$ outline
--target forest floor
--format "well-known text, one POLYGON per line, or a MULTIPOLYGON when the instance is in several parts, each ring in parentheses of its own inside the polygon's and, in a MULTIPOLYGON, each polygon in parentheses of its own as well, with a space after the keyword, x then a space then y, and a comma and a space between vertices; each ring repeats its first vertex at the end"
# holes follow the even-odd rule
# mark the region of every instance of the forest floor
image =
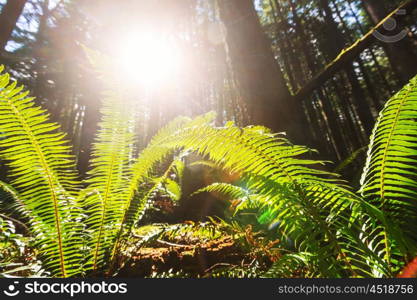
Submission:
MULTIPOLYGON (((175 277, 196 278, 219 277, 254 277, 266 271, 275 259, 270 250, 275 243, 261 245, 257 236, 250 227, 244 228, 242 232, 235 232, 226 230, 217 224, 210 222, 189 222, 174 224, 160 223, 142 226, 133 230, 132 236, 121 247, 110 276, 129 278, 166 278, 175 277)), ((7 257, 8 262, 0 266, 0 271, 3 276, 31 277, 29 276, 41 277, 48 276, 43 270, 36 257, 36 253, 31 246, 32 242, 29 238, 20 236, 19 241, 26 241, 21 243, 21 248, 9 243, 0 246, 0 257, 7 257)))
MULTIPOLYGON (((136 235, 137 240, 132 241, 128 248, 120 258, 119 263, 122 266, 117 273, 117 277, 152 277, 156 276, 167 277, 171 274, 177 274, 187 277, 209 277, 220 270, 229 270, 235 268, 245 268, 251 265, 255 260, 252 254, 232 235, 215 233, 211 238, 201 236, 190 238, 190 231, 186 234, 175 234, 175 239, 154 239, 150 242, 143 243, 143 236, 136 235)), ((271 264, 270 260, 265 256, 265 264, 271 264)))
POLYGON ((184 245, 169 243, 164 244, 160 242, 160 247, 144 247, 140 249, 130 257, 129 262, 120 271, 118 276, 125 277, 143 277, 170 272, 177 272, 181 271, 191 276, 203 276, 217 266, 238 265, 244 260, 245 255, 232 238, 228 236, 211 241, 198 243, 191 245, 184 245))

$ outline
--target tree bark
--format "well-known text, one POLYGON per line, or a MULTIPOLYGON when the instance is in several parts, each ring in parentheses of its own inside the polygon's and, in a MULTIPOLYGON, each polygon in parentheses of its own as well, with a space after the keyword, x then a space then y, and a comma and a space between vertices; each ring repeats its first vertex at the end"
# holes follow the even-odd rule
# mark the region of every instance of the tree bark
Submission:
POLYGON ((25 5, 27 1, 25 0, 8 0, 4 5, 0 15, 0 55, 2 54, 7 44, 11 37, 13 31, 16 25, 18 19, 22 13, 25 5))
POLYGON ((227 51, 231 65, 241 90, 250 115, 251 122, 269 127, 275 131, 285 131, 292 142, 309 143, 310 139, 308 132, 305 115, 300 102, 296 102, 290 94, 281 71, 275 59, 269 42, 262 28, 252 0, 217 0, 220 16, 225 28, 227 51))
MULTIPOLYGON (((381 41, 381 44, 385 51, 392 67, 394 71, 399 78, 402 85, 406 84, 409 80, 417 74, 417 57, 413 50, 413 48, 409 38, 407 36, 396 42, 387 42, 381 41)), ((373 23, 377 24, 389 14, 385 6, 384 1, 378 0, 362 0, 362 3, 373 23)), ((381 33, 388 36, 391 36, 401 30, 398 25, 392 29, 393 32, 381 28, 381 33)))

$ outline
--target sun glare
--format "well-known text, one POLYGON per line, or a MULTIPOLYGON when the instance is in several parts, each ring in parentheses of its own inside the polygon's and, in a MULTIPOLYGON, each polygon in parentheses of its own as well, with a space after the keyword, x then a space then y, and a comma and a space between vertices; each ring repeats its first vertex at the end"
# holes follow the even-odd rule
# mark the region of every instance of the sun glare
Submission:
POLYGON ((158 86, 166 84, 180 72, 181 62, 179 52, 174 42, 167 37, 154 34, 149 32, 140 34, 129 34, 125 39, 120 42, 119 47, 115 56, 119 57, 118 62, 129 82, 141 85, 148 89, 151 89, 158 86))

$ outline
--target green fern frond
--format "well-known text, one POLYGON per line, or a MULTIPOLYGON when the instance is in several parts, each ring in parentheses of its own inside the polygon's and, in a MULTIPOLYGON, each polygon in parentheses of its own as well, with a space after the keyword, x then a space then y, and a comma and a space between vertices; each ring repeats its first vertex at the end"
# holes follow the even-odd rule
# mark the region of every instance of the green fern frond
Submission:
POLYGON ((263 224, 270 223, 274 211, 273 206, 273 202, 269 196, 261 194, 257 194, 254 190, 249 189, 243 182, 241 186, 225 183, 217 182, 202 188, 194 192, 191 196, 201 193, 205 192, 217 194, 226 200, 229 200, 233 206, 233 215, 250 210, 257 210, 259 224, 263 224))
POLYGON ((170 171, 179 168, 178 161, 174 161, 157 181, 152 184, 152 188, 144 193, 149 196, 137 201, 133 201, 140 187, 151 178, 156 166, 160 163, 170 158, 175 153, 175 147, 171 147, 163 144, 174 135, 187 128, 193 128, 210 122, 216 117, 212 114, 208 114, 191 120, 187 118, 181 117, 175 119, 159 131, 152 139, 147 147, 140 152, 138 157, 131 166, 131 177, 128 181, 127 190, 127 200, 123 208, 124 214, 122 220, 122 224, 128 232, 135 222, 137 222, 145 207, 150 195, 153 193, 160 183, 164 182, 170 171))
POLYGON ((302 253, 290 254, 286 254, 282 256, 275 262, 272 265, 268 270, 268 271, 264 273, 262 277, 267 278, 285 278, 308 277, 316 277, 320 275, 314 267, 313 261, 317 261, 317 257, 310 253, 300 252, 302 253))
POLYGON ((191 196, 201 193, 205 192, 212 193, 217 193, 222 195, 228 198, 229 199, 241 199, 248 196, 249 195, 248 191, 241 187, 232 184, 226 183, 213 183, 194 192, 191 196))
POLYGON ((404 198, 404 200, 409 200, 414 201, 417 194, 416 189, 417 185, 416 178, 416 168, 417 139, 416 135, 417 123, 417 78, 415 78, 389 101, 382 112, 374 129, 369 148, 367 160, 361 181, 361 193, 366 197, 379 198, 384 202, 392 198, 404 198))
MULTIPOLYGON (((354 264, 356 254, 347 251, 348 245, 351 241, 349 234, 342 229, 348 226, 355 227, 356 232, 361 232, 359 225, 352 219, 351 210, 362 205, 360 198, 346 188, 343 182, 338 181, 333 174, 323 171, 317 170, 311 167, 325 162, 299 158, 312 151, 305 147, 293 145, 280 135, 271 134, 269 130, 259 126, 242 128, 237 127, 230 123, 225 127, 218 128, 205 124, 180 131, 163 144, 168 146, 195 152, 208 158, 219 166, 235 173, 241 173, 243 178, 249 178, 249 188, 253 194, 259 194, 272 201, 276 216, 275 220, 283 234, 292 239, 299 251, 313 253, 322 259, 321 268, 322 276, 364 276, 367 266, 362 264, 363 272, 359 272, 354 264)), ((356 241, 356 247, 349 247, 350 251, 367 247, 360 241, 356 241)))
POLYGON ((112 269, 115 256, 120 246, 120 242, 125 232, 130 233, 133 225, 138 222, 150 203, 155 192, 168 180, 168 176, 172 171, 181 172, 181 167, 178 160, 174 160, 163 175, 153 180, 151 186, 140 192, 142 197, 138 197, 138 189, 149 183, 158 164, 172 157, 175 149, 171 147, 159 146, 163 141, 182 128, 198 125, 212 119, 212 115, 191 120, 184 118, 178 118, 159 131, 157 135, 153 137, 148 147, 141 151, 137 159, 133 157, 133 126, 135 119, 133 110, 123 103, 117 94, 112 94, 104 99, 103 118, 100 125, 101 129, 94 147, 92 164, 93 168, 90 175, 88 190, 92 192, 86 198, 85 205, 91 213, 87 221, 90 233, 93 237, 90 242, 91 256, 89 260, 88 267, 94 270, 103 269, 109 261, 112 269))
POLYGON ((99 131, 95 142, 93 146, 92 158, 90 164, 92 170, 88 173, 89 177, 87 181, 88 185, 87 189, 94 192, 89 195, 85 201, 85 207, 88 208, 89 216, 86 222, 91 233, 92 238, 90 244, 92 255, 89 262, 93 270, 102 269, 110 254, 109 251, 112 247, 115 237, 120 228, 124 212, 122 208, 124 207, 128 197, 126 188, 127 182, 131 177, 131 165, 133 161, 133 147, 135 136, 134 132, 135 116, 135 111, 128 103, 123 103, 119 93, 115 93, 108 92, 104 97, 101 111, 102 119, 99 125, 99 131))
POLYGON ((5 202, 4 199, 11 199, 13 200, 12 204, 11 204, 15 211, 18 211, 24 215, 28 215, 30 213, 25 210, 25 205, 19 193, 15 188, 8 184, 2 181, 0 181, 0 190, 1 190, 5 193, 5 197, 0 202, 5 202))
POLYGON ((411 246, 417 239, 417 223, 413 220, 417 220, 417 89, 417 78, 413 78, 411 82, 387 102, 386 106, 381 112, 371 137, 366 164, 362 175, 360 192, 368 201, 381 209, 391 222, 391 226, 385 227, 381 239, 385 246, 384 258, 389 262, 395 250, 395 245, 410 248, 405 252, 415 252, 415 247, 411 246), (393 230, 404 232, 405 236, 398 235, 393 230), (413 242, 407 242, 410 238, 413 242))
POLYGON ((45 267, 51 270, 55 276, 65 277, 74 275, 79 272, 79 261, 83 258, 80 250, 81 240, 80 209, 75 200, 75 196, 78 189, 78 182, 74 167, 75 161, 72 155, 64 134, 57 132, 58 125, 50 122, 46 111, 34 105, 33 98, 27 97, 28 92, 22 92, 23 87, 16 87, 16 83, 10 83, 8 74, 0 75, 0 136, 1 158, 7 161, 12 179, 12 184, 19 193, 20 197, 27 210, 31 212, 32 220, 32 228, 36 236, 41 255, 44 257, 45 267))
POLYGON ((18 192, 10 185, 2 181, 0 181, 0 189, 4 191, 9 196, 15 200, 16 202, 20 202, 23 206, 24 205, 18 192))

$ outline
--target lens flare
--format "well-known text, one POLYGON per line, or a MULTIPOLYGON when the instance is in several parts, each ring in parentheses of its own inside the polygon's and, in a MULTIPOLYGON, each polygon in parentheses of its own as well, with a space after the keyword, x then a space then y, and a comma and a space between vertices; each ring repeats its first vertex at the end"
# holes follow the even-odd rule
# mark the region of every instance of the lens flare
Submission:
POLYGON ((166 36, 162 36, 154 33, 149 32, 138 34, 130 34, 119 43, 116 55, 118 63, 124 74, 124 78, 134 84, 138 84, 150 89, 158 87, 169 83, 179 73, 181 66, 181 56, 173 40, 166 36))

